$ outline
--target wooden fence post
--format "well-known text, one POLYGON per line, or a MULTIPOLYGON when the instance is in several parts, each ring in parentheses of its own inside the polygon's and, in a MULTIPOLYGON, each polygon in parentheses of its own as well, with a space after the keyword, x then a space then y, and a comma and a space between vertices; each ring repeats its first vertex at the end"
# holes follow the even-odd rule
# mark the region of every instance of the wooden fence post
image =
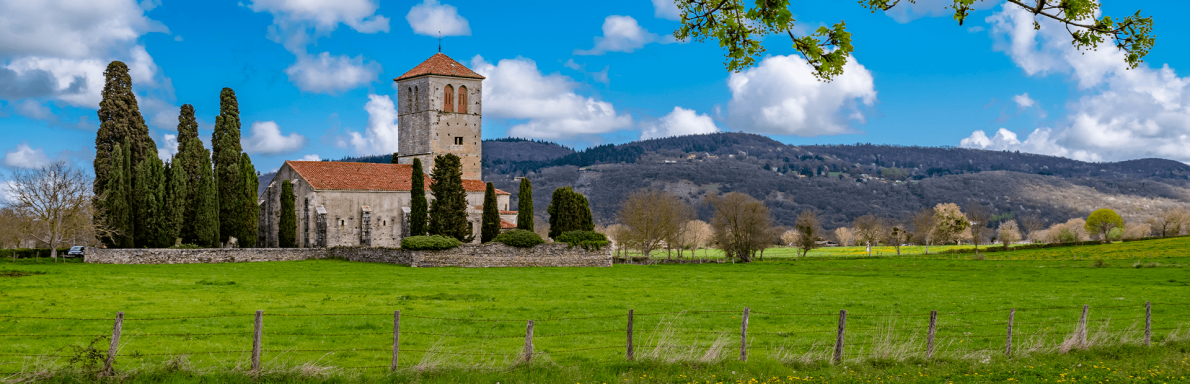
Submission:
POLYGON ((122 323, 124 315, 124 312, 118 311, 115 319, 108 355, 105 364, 104 371, 108 374, 114 373, 113 366, 122 329, 122 323))
POLYGON ((932 310, 930 314, 928 334, 927 335, 927 359, 932 359, 934 352, 934 343, 936 331, 937 314, 937 310, 932 310))
POLYGON ((1012 330, 1014 321, 1015 313, 1015 309, 1010 309, 1010 311, 1007 326, 1006 351, 1006 356, 1011 358, 1012 354, 1012 330))
POLYGON ((251 360, 251 369, 252 373, 257 374, 259 373, 260 365, 260 356, 262 344, 262 329, 263 325, 262 321, 263 315, 263 310, 257 310, 255 315, 253 344, 251 360))
POLYGON ((1089 305, 1084 305, 1080 321, 1078 338, 1079 336, 1079 347, 1086 349, 1087 325, 1087 318, 1089 309, 1089 305))
POLYGON ((742 315, 741 332, 740 361, 747 361, 747 330, 750 312, 750 307, 745 307, 742 315))
POLYGON ((1145 332, 1145 336, 1144 341, 1146 346, 1150 346, 1151 338, 1151 302, 1146 302, 1146 315, 1145 332))
POLYGON ((528 320, 525 340, 524 351, 524 362, 531 362, 533 353, 533 338, 534 320, 528 320))
POLYGON ((847 310, 840 310, 839 320, 833 362, 837 364, 841 363, 843 357, 847 310))
POLYGON ((633 309, 629 309, 628 313, 627 328, 627 350, 626 352, 628 361, 632 361, 634 359, 633 336, 633 327, 634 313, 633 309))
POLYGON ((390 371, 394 371, 398 368, 399 346, 400 324, 400 309, 394 312, 393 349, 393 353, 390 371))

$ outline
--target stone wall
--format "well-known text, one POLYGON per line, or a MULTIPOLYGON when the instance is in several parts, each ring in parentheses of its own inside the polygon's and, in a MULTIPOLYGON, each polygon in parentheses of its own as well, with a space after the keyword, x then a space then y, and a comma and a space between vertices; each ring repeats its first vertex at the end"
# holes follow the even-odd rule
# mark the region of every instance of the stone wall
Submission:
POLYGON ((288 261, 335 258, 358 262, 371 262, 405 265, 419 267, 612 267, 612 255, 609 247, 599 251, 586 251, 580 248, 557 243, 539 245, 531 248, 515 248, 498 242, 479 245, 465 244, 454 249, 434 251, 414 251, 395 248, 373 247, 209 249, 116 249, 86 248, 84 261, 88 263, 111 264, 174 264, 288 261))

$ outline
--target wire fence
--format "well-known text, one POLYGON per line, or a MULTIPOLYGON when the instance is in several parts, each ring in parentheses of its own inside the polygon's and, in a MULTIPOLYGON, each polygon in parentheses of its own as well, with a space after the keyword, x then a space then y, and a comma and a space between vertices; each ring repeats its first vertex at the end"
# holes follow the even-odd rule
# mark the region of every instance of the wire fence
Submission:
POLYGON ((429 368, 443 366, 502 366, 540 359, 583 362, 647 359, 675 362, 758 358, 810 362, 823 360, 837 363, 868 359, 942 358, 984 358, 1055 352, 1113 344, 1150 344, 1184 338, 1185 303, 1145 303, 1115 306, 1018 308, 956 312, 868 313, 796 313, 778 309, 702 310, 616 314, 535 319, 427 316, 421 313, 348 313, 332 314, 270 313, 151 317, 120 313, 113 319, 86 317, 0 316, 0 372, 22 372, 95 360, 109 371, 174 362, 213 367, 241 367, 258 371, 262 365, 337 367, 347 369, 429 368))

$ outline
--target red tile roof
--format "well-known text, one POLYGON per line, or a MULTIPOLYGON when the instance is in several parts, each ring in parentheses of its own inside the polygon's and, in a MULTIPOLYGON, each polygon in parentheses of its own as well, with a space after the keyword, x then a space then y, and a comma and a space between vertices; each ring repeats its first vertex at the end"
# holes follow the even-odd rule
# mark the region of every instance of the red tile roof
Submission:
POLYGON ((517 225, 513 223, 511 223, 507 221, 501 220, 500 225, 501 225, 501 229, 513 229, 517 227, 517 225))
MULTIPOLYGON (((412 166, 407 164, 389 164, 315 161, 286 161, 285 163, 295 170, 298 174, 314 188, 321 190, 356 190, 379 191, 409 191, 413 188, 411 182, 412 166)), ((487 184, 479 180, 469 179, 463 179, 463 186, 469 192, 484 192, 487 184)), ((430 186, 430 180, 427 174, 424 188, 428 190, 430 186)), ((508 195, 509 193, 497 189, 496 194, 508 195)))
POLYGON ((437 53, 393 81, 399 81, 410 78, 426 75, 437 75, 459 77, 481 79, 485 78, 442 53, 437 53))
POLYGON ((518 211, 513 211, 501 210, 498 212, 502 215, 517 215, 518 213, 518 211))

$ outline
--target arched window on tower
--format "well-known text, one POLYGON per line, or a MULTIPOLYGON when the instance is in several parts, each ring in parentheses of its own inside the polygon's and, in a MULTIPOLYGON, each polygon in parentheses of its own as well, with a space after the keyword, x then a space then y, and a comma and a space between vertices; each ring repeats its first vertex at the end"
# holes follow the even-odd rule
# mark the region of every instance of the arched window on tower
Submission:
POLYGON ((464 86, 460 86, 458 90, 458 113, 467 113, 467 88, 464 86))
POLYGON ((412 108, 414 112, 418 112, 420 109, 419 105, 420 103, 419 91, 417 86, 416 85, 413 89, 413 95, 414 101, 413 108, 412 108))
POLYGON ((407 111, 406 113, 412 112, 414 108, 413 107, 413 89, 411 88, 407 88, 406 97, 407 101, 406 106, 407 104, 407 111))
POLYGON ((444 88, 443 111, 448 112, 454 112, 454 88, 450 85, 446 85, 444 88))

